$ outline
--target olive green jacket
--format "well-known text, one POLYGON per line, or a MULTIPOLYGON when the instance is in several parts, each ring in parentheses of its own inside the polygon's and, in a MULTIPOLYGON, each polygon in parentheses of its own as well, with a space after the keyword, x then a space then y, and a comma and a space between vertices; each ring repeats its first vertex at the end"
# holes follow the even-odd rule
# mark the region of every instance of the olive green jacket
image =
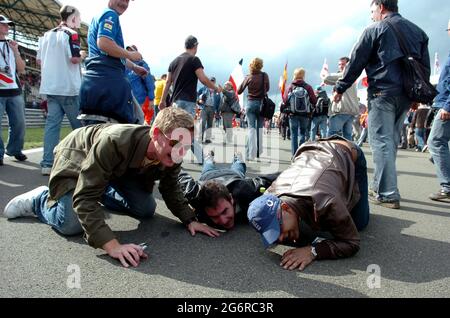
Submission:
POLYGON ((65 194, 74 191, 73 200, 73 208, 78 217, 85 232, 85 237, 89 245, 99 249, 106 243, 114 239, 115 235, 105 222, 104 209, 100 203, 103 195, 110 182, 116 179, 126 177, 128 173, 135 172, 142 180, 142 184, 148 192, 152 194, 155 181, 160 180, 159 189, 167 206, 174 215, 184 222, 194 218, 195 214, 188 204, 177 182, 177 178, 181 168, 180 164, 170 168, 164 168, 162 164, 141 168, 150 142, 150 127, 146 126, 126 125, 96 125, 78 129, 66 137, 55 149, 55 160, 49 183, 49 196, 48 207, 52 206, 65 194))

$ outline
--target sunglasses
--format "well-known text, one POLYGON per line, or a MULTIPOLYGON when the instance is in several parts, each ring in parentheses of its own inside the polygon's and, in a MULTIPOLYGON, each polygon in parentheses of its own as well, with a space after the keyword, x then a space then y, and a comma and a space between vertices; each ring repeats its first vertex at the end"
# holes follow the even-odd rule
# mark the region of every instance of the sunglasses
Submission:
POLYGON ((169 145, 172 147, 173 147, 180 143, 180 140, 171 139, 167 136, 161 131, 161 134, 169 141, 169 145))

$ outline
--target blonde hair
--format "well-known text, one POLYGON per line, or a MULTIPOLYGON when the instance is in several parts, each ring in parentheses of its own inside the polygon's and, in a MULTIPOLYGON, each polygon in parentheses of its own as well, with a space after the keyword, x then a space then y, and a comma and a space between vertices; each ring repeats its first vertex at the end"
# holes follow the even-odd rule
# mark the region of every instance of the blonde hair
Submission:
POLYGON ((261 71, 264 65, 263 60, 259 58, 254 58, 251 62, 249 66, 250 71, 253 75, 254 74, 258 72, 261 71))
POLYGON ((304 80, 306 72, 304 68, 298 68, 294 71, 294 75, 293 79, 294 81, 297 80, 304 80))
POLYGON ((194 119, 189 113, 182 109, 174 107, 167 107, 159 112, 150 130, 151 136, 153 136, 155 128, 159 128, 163 134, 169 134, 174 130, 178 128, 184 128, 188 130, 194 130, 194 119))

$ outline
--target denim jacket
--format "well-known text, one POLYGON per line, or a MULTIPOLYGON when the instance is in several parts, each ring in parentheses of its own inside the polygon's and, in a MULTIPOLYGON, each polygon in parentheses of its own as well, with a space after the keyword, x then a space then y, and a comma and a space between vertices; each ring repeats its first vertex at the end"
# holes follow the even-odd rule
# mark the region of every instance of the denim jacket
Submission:
POLYGON ((426 79, 430 76, 431 71, 430 66, 430 60, 428 48, 428 37, 423 30, 397 13, 392 13, 382 21, 377 22, 366 28, 351 55, 350 62, 347 66, 343 78, 337 82, 336 91, 341 94, 353 85, 365 68, 368 76, 369 84, 369 96, 376 94, 380 94, 384 96, 400 96, 405 94, 403 88, 403 78, 400 60, 404 55, 401 49, 396 35, 385 20, 397 26, 404 37, 411 55, 417 59, 427 70, 426 79))
POLYGON ((127 77, 131 85, 133 94, 137 101, 141 106, 145 101, 147 96, 151 102, 155 99, 154 90, 155 92, 155 85, 153 77, 150 72, 150 69, 147 63, 143 60, 140 61, 134 63, 139 66, 143 67, 150 73, 144 78, 143 78, 135 73, 133 70, 127 69, 126 72, 127 77))
POLYGON ((437 88, 439 92, 439 93, 435 100, 433 107, 438 108, 442 108, 448 112, 450 112, 450 54, 445 65, 445 66, 440 76, 439 84, 438 84, 437 88))

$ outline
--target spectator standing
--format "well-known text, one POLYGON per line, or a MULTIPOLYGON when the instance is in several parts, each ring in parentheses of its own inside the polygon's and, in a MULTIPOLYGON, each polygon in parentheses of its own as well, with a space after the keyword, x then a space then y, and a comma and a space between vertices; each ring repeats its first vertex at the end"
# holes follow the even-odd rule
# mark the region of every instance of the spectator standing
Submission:
POLYGON ((260 114, 260 110, 262 102, 265 96, 270 89, 270 85, 269 76, 262 71, 264 64, 262 59, 258 58, 254 58, 249 65, 250 74, 246 76, 238 89, 238 95, 241 95, 245 89, 248 89, 248 102, 245 111, 248 127, 248 135, 246 143, 246 159, 252 161, 259 157, 262 150, 263 128, 263 118, 260 114))
MULTIPOLYGON (((147 71, 148 75, 143 77, 135 72, 133 69, 127 69, 126 72, 127 77, 131 85, 133 95, 136 99, 138 103, 141 107, 144 114, 144 120, 147 125, 151 124, 154 113, 153 107, 155 96, 155 82, 153 76, 147 63, 142 59, 139 61, 134 62, 139 66, 143 68, 147 71)), ((127 51, 134 52, 138 52, 136 45, 131 45, 126 48, 127 51)))
POLYGON ((39 43, 38 62, 41 66, 41 77, 40 94, 47 99, 47 114, 44 137, 44 149, 43 158, 40 164, 42 175, 49 176, 53 165, 54 157, 54 149, 59 142, 60 138, 61 124, 66 114, 73 130, 82 127, 81 123, 77 118, 79 111, 79 94, 81 83, 81 75, 80 64, 81 60, 80 49, 80 39, 76 29, 80 28, 81 20, 79 9, 69 5, 64 5, 60 11, 61 22, 59 26, 45 33, 39 43))
POLYGON ((342 78, 337 82, 334 100, 338 103, 342 98, 342 94, 354 84, 364 69, 368 75, 369 137, 373 155, 374 167, 374 178, 369 191, 371 203, 393 209, 400 209, 400 193, 397 182, 396 162, 398 147, 400 140, 400 130, 411 103, 403 87, 403 75, 401 61, 404 56, 395 32, 387 22, 395 26, 406 40, 408 50, 427 71, 424 77, 428 78, 430 74, 430 61, 428 49, 428 37, 423 30, 398 14, 398 0, 372 0, 371 5, 371 12, 374 23, 366 28, 353 50, 349 63, 342 78))
POLYGON ((89 28, 88 40, 89 50, 89 57, 86 61, 86 73, 83 79, 80 91, 80 107, 81 113, 80 118, 84 125, 100 123, 135 123, 139 121, 134 109, 130 83, 126 79, 125 68, 131 69, 140 76, 146 76, 148 71, 134 63, 143 59, 139 52, 125 50, 121 26, 119 18, 128 8, 129 0, 110 0, 107 9, 93 19, 89 28))
MULTIPOLYGON (((328 136, 338 135, 342 136, 351 142, 353 139, 352 135, 353 131, 353 123, 355 118, 359 113, 359 101, 357 95, 357 85, 356 80, 345 92, 339 102, 333 102, 330 111, 329 125, 328 136)), ((330 85, 335 85, 338 80, 342 78, 345 69, 350 59, 347 57, 343 57, 339 60, 338 69, 339 67, 339 72, 327 76, 324 80, 325 84, 330 85)))
MULTIPOLYGON (((222 88, 211 82, 204 72, 204 68, 199 58, 196 56, 199 44, 197 38, 191 35, 185 41, 185 52, 176 58, 169 66, 167 82, 163 93, 159 108, 161 110, 165 108, 171 104, 175 104, 179 108, 183 109, 189 113, 195 119, 195 113, 197 97, 197 86, 198 80, 206 86, 216 92, 221 92, 222 88), (167 103, 166 99, 173 84, 173 90, 170 103, 167 103)), ((203 164, 203 150, 195 138, 192 145, 192 150, 199 164, 203 164)))
POLYGON ((160 79, 155 82, 155 91, 154 93, 155 97, 154 104, 155 115, 154 113, 154 117, 155 119, 159 111, 159 104, 160 106, 162 96, 166 85, 167 75, 168 74, 163 74, 160 79))
POLYGON ((18 44, 14 41, 7 39, 9 32, 9 26, 15 26, 13 22, 3 15, 0 15, 0 108, 0 166, 2 166, 5 152, 5 148, 2 137, 1 131, 1 119, 5 111, 7 113, 9 124, 8 143, 6 147, 6 154, 10 156, 14 156, 17 161, 24 161, 28 159, 22 152, 24 144, 25 130, 25 105, 21 87, 17 74, 23 74, 25 71, 25 63, 20 54, 18 44))
MULTIPOLYGON (((450 134, 450 55, 441 74, 438 86, 439 95, 436 98, 433 107, 439 110, 438 114, 436 115, 428 141, 429 150, 433 158, 441 188, 441 189, 438 193, 430 195, 430 199, 436 201, 441 201, 450 202, 450 152, 449 148, 450 134)), ((447 29, 449 36, 450 34, 450 20, 447 29)))

